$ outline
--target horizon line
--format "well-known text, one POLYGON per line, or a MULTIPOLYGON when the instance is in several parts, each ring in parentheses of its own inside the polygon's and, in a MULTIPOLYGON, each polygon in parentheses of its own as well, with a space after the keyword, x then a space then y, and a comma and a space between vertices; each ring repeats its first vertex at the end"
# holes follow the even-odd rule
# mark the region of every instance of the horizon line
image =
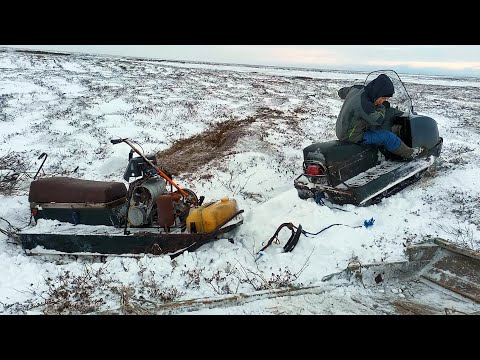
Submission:
MULTIPOLYGON (((272 65, 245 63, 227 62, 219 62, 200 60, 192 60, 170 59, 140 56, 124 55, 117 55, 105 53, 93 53, 78 51, 46 50, 29 48, 21 48, 2 46, 0 50, 3 51, 35 53, 57 55, 80 55, 98 57, 123 58, 142 61, 175 62, 182 63, 195 64, 218 65, 250 67, 282 69, 309 71, 329 71, 338 72, 361 73, 367 73, 380 70, 371 67, 371 70, 355 70, 348 68, 321 68, 287 65, 272 65)), ((452 77, 473 78, 478 79, 480 76, 455 74, 454 73, 444 74, 432 73, 428 71, 425 73, 397 71, 399 74, 425 76, 452 77)))

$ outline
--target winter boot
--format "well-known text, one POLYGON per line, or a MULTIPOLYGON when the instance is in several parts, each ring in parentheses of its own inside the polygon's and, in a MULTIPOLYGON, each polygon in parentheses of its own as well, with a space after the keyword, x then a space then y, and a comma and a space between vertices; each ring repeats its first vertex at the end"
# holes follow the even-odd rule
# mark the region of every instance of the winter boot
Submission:
POLYGON ((402 141, 401 140, 400 145, 396 150, 392 151, 393 154, 398 155, 404 159, 408 160, 412 159, 412 156, 415 150, 409 147, 402 141))

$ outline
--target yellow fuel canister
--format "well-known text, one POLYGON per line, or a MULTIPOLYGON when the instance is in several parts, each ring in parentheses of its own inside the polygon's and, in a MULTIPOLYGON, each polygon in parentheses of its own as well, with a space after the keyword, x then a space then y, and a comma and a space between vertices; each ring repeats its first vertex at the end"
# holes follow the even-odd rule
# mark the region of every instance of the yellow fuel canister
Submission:
POLYGON ((208 233, 214 230, 218 226, 234 215, 238 210, 238 206, 235 199, 223 198, 218 201, 190 209, 190 211, 186 221, 187 231, 191 233, 208 233))

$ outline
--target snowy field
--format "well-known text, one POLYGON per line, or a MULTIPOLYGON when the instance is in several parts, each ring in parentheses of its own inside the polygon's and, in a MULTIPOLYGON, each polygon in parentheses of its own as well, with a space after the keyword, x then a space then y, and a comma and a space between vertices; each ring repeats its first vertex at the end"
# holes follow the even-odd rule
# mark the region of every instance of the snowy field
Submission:
MULTIPOLYGON (((349 205, 342 206, 342 211, 299 199, 292 182, 302 169, 302 149, 315 142, 335 139, 335 120, 342 104, 337 89, 367 77, 364 73, 182 63, 81 55, 58 55, 0 50, 0 160, 0 179, 6 180, 13 171, 24 172, 13 190, 4 185, 0 197, 0 314, 85 313, 118 308, 124 300, 164 302, 242 293, 285 287, 322 286, 321 277, 342 270, 353 258, 363 263, 405 260, 404 246, 438 236, 474 250, 480 250, 480 95, 480 79, 401 75, 418 113, 435 118, 444 141, 441 159, 420 181, 377 205, 360 208, 349 205), (221 239, 173 259, 167 256, 132 258, 109 258, 104 262, 64 260, 27 256, 9 232, 29 226, 28 185, 42 160, 37 159, 44 152, 49 154, 44 166, 45 174, 64 175, 93 180, 122 181, 130 148, 124 144, 112 146, 110 138, 128 137, 139 143, 146 154, 167 152, 176 141, 190 139, 228 121, 238 122, 238 132, 227 148, 202 150, 214 155, 201 162, 175 158, 170 164, 183 160, 184 164, 178 167, 175 179, 179 185, 193 190, 208 201, 227 196, 235 198, 244 211, 244 224, 239 227, 232 242, 221 239), (334 227, 314 237, 302 236, 293 252, 282 253, 282 244, 272 244, 256 262, 256 253, 283 222, 291 222, 312 233, 335 223, 350 225, 334 227), (353 228, 372 218, 374 226, 353 228)), ((360 295, 344 289, 336 289, 333 303, 302 302, 298 310, 284 310, 270 298, 270 307, 239 306, 201 311, 212 314, 361 313, 349 297, 367 296, 365 288, 360 295)), ((286 231, 280 240, 286 241, 290 233, 286 231)), ((169 157, 158 160, 169 164, 169 157)))

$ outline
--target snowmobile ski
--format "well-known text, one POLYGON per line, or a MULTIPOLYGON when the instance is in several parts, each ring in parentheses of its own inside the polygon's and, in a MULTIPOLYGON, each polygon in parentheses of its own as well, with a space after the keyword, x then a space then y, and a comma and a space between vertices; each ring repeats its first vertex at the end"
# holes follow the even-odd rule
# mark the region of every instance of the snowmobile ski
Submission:
MULTIPOLYGON (((242 209, 209 233, 190 233, 178 231, 166 232, 160 228, 131 228, 129 234, 124 234, 123 229, 106 226, 78 225, 57 222, 54 230, 42 232, 42 224, 52 220, 44 220, 35 226, 24 230, 19 233, 22 246, 28 253, 37 254, 55 255, 56 253, 81 256, 85 256, 89 254, 93 256, 110 256, 121 255, 132 256, 146 254, 161 255, 165 254, 172 255, 178 255, 185 250, 192 251, 209 242, 216 240, 221 236, 228 237, 228 233, 243 223, 242 209), (38 247, 45 249, 40 251, 38 247)), ((52 227, 49 222, 48 228, 52 227)))

